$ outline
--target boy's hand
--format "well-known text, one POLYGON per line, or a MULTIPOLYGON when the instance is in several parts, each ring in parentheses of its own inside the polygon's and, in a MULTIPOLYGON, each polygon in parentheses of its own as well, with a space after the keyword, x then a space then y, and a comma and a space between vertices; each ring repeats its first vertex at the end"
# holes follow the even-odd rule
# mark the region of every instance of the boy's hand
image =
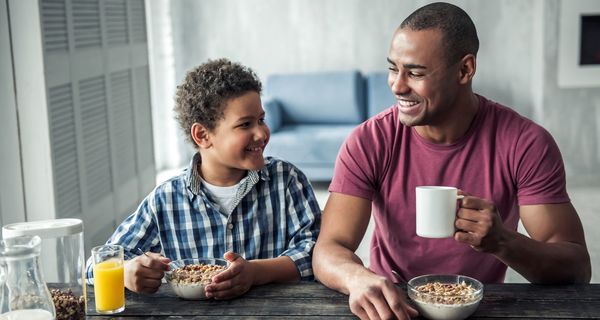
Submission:
POLYGON ((247 292, 254 283, 255 277, 253 265, 238 254, 234 253, 232 251, 225 253, 224 258, 231 263, 226 270, 213 277, 211 284, 205 287, 207 298, 224 299, 230 299, 241 295, 247 292))
POLYGON ((129 260, 126 260, 124 264, 125 287, 134 292, 141 293, 155 293, 161 285, 161 280, 164 276, 164 272, 169 270, 169 265, 170 259, 156 253, 149 252, 129 260))

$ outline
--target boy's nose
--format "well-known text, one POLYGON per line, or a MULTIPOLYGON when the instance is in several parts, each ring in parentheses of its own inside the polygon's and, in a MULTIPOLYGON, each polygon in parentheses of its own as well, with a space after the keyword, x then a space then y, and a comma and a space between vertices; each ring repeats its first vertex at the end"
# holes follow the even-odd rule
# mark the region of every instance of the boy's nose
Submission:
POLYGON ((267 126, 257 126, 255 130, 254 131, 254 139, 257 140, 265 140, 268 138, 269 134, 269 130, 267 126))

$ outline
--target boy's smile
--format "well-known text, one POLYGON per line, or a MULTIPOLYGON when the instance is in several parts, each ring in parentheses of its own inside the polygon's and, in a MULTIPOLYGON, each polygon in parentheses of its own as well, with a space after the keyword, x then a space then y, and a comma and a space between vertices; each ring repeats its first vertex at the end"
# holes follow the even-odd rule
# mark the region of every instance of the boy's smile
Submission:
POLYGON ((223 117, 217 121, 217 126, 212 130, 207 131, 204 141, 200 145, 202 160, 200 171, 204 179, 209 183, 222 186, 236 185, 245 175, 247 170, 260 170, 264 165, 263 151, 269 140, 270 132, 264 121, 265 115, 258 92, 250 91, 240 96, 227 100, 223 110, 223 117))

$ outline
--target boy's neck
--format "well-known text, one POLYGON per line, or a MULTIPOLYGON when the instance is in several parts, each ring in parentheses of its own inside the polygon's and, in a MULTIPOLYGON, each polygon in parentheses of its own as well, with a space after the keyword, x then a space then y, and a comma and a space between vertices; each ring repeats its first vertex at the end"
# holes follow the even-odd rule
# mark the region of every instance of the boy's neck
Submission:
POLYGON ((247 172, 244 170, 231 169, 215 168, 211 166, 207 163, 203 161, 198 164, 197 171, 206 182, 213 185, 223 187, 236 185, 240 181, 246 176, 247 172))

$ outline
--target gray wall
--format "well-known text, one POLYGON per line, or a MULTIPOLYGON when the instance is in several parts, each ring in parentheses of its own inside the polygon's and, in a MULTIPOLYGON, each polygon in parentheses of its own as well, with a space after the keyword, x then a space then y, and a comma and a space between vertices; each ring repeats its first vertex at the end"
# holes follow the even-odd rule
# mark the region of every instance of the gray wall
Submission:
MULTIPOLYGON (((431 1, 387 0, 360 1, 356 0, 298 0, 292 1, 270 0, 177 0, 170 3, 173 34, 175 81, 179 83, 187 70, 211 58, 226 57, 247 65, 255 70, 263 80, 271 73, 350 69, 357 69, 367 72, 386 69, 386 58, 391 36, 398 24, 415 9, 431 1)), ((556 0, 534 0, 524 1, 504 0, 488 1, 451 1, 466 10, 472 17, 478 29, 481 45, 474 87, 476 92, 509 106, 540 123, 552 133, 562 150, 570 182, 579 184, 598 181, 600 160, 598 123, 600 119, 600 87, 584 89, 561 89, 557 87, 557 51, 560 2, 556 0)))

